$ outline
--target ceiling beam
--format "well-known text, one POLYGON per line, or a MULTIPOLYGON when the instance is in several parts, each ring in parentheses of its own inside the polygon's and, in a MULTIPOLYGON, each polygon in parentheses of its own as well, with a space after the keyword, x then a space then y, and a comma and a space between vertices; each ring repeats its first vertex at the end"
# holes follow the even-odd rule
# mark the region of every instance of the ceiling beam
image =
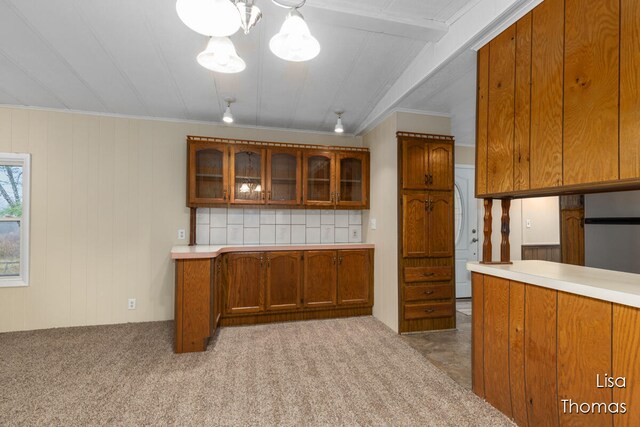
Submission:
POLYGON ((309 0, 301 11, 307 21, 371 32, 380 33, 401 37, 425 41, 426 42, 440 40, 447 32, 449 27, 446 23, 414 16, 391 14, 381 9, 372 9, 356 8, 348 5, 337 5, 326 0, 309 0))
POLYGON ((496 28, 505 28, 543 1, 541 0, 481 0, 449 26, 449 31, 438 41, 427 44, 399 78, 373 108, 356 130, 355 134, 361 134, 368 131, 377 125, 379 121, 385 117, 409 94, 464 50, 476 45, 481 40, 485 39, 487 35, 495 32, 496 28))

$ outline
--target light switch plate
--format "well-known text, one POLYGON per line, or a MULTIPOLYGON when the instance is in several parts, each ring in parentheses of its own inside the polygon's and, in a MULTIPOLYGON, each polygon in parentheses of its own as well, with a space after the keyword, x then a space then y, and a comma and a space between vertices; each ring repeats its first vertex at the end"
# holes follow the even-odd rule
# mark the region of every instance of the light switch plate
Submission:
POLYGON ((375 218, 371 218, 370 221, 370 229, 372 230, 376 230, 377 228, 377 222, 375 218))
POLYGON ((526 228, 531 228, 531 219, 527 219, 526 222, 526 228))

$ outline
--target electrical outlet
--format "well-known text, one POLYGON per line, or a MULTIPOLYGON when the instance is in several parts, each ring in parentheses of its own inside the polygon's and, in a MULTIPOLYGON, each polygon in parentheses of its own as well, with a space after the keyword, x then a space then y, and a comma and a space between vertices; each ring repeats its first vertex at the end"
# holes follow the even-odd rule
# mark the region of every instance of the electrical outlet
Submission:
POLYGON ((136 308, 136 299, 134 298, 130 298, 132 299, 128 299, 128 309, 131 310, 135 310, 136 308))
POLYGON ((179 229, 178 232, 178 240, 185 240, 186 238, 186 233, 185 229, 179 229))

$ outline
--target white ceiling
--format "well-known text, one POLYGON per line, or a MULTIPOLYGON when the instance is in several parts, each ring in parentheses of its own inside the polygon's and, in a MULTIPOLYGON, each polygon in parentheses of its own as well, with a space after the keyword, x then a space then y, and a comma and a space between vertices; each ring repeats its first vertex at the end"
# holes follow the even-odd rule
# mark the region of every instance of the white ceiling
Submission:
MULTIPOLYGON (((274 5, 270 0, 258 0, 257 4, 263 11, 263 19, 248 37, 240 32, 232 37, 239 54, 247 62, 247 69, 238 75, 213 74, 199 66, 194 58, 206 45, 208 39, 188 29, 175 14, 175 0, 55 0, 0 0, 0 104, 20 105, 141 116, 209 121, 219 121, 224 107, 224 97, 231 96, 238 100, 232 107, 238 125, 331 131, 335 123, 335 110, 343 110, 346 132, 353 132, 368 124, 385 97, 422 54, 446 38, 454 26, 469 26, 461 18, 470 11, 486 11, 482 0, 309 0, 301 10, 322 47, 321 55, 306 63, 289 63, 274 56, 268 49, 268 41, 279 30, 287 11, 274 5)), ((399 104, 404 108, 451 112, 453 97, 443 87, 470 73, 470 56, 463 55, 434 74, 399 104)), ((463 95, 461 88, 453 87, 457 99, 463 95)), ((504 0, 505 6, 526 0, 504 0)))

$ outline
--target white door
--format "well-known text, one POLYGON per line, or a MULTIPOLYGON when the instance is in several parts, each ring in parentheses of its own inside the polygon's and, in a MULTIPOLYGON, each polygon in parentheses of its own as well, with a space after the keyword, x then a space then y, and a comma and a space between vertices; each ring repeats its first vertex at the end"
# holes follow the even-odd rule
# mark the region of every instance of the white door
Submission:
POLYGON ((456 298, 467 298, 471 297, 471 274, 466 268, 467 261, 478 261, 478 204, 474 194, 475 188, 475 170, 473 166, 457 165, 455 168, 455 185, 454 189, 455 211, 455 223, 456 255, 455 259, 456 287, 456 298))

